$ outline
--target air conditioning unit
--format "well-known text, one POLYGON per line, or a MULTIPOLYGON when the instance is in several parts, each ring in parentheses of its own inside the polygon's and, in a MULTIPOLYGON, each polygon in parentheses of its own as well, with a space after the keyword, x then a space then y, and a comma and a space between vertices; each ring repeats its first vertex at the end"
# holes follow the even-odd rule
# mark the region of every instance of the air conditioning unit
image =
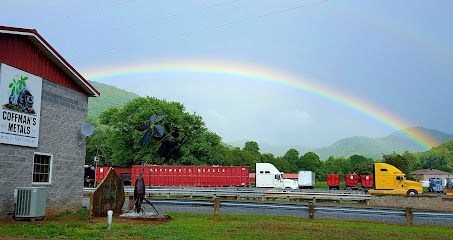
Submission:
POLYGON ((15 210, 14 219, 19 220, 43 220, 45 215, 46 202, 47 192, 47 187, 21 187, 14 190, 14 194, 15 210))

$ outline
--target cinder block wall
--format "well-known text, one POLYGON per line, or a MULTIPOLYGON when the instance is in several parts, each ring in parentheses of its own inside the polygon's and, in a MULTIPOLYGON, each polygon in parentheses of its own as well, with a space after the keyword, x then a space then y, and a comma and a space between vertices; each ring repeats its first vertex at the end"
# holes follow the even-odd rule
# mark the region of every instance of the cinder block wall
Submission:
POLYGON ((80 128, 87 118, 88 97, 84 94, 43 79, 43 88, 42 99, 39 144, 37 148, 0 144, 0 218, 7 217, 6 213, 13 212, 13 192, 15 187, 32 187, 33 155, 37 152, 53 154, 51 185, 43 185, 48 187, 47 213, 52 214, 68 210, 74 210, 82 207, 84 163, 85 155, 85 142, 80 139, 80 128))

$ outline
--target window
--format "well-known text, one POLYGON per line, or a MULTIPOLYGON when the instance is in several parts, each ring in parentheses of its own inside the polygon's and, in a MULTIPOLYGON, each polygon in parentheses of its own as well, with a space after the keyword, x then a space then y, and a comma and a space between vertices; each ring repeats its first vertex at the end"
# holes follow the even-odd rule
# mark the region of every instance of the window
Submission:
POLYGON ((266 174, 270 174, 270 171, 265 171, 266 174))
POLYGON ((48 154, 39 153, 35 153, 34 157, 33 170, 33 179, 32 183, 37 184, 50 184, 51 182, 52 157, 52 155, 48 154))
POLYGON ((383 172, 384 171, 389 171, 386 169, 381 169, 379 170, 383 172))

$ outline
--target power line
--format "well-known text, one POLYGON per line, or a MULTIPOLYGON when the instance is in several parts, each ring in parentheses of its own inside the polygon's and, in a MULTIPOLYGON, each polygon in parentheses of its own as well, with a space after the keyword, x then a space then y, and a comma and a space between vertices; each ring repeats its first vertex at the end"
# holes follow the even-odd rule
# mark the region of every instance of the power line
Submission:
POLYGON ((102 6, 98 8, 91 9, 86 11, 80 11, 74 12, 70 14, 62 16, 52 21, 54 21, 61 22, 68 18, 76 17, 79 16, 88 15, 99 12, 103 11, 103 10, 119 6, 130 3, 135 1, 137 0, 125 0, 117 2, 116 2, 102 6))
MULTIPOLYGON (((122 26, 112 28, 108 29, 103 29, 97 32, 96 35, 100 35, 106 32, 112 31, 116 31, 125 29, 129 29, 146 23, 155 22, 159 22, 182 16, 187 16, 196 13, 223 6, 229 5, 236 2, 241 1, 239 0, 233 0, 225 2, 224 2, 207 6, 202 8, 193 9, 189 11, 184 11, 174 14, 168 15, 163 17, 150 19, 145 19, 139 22, 122 26)), ((76 35, 80 38, 85 38, 93 35, 91 34, 86 33, 81 35, 76 35)), ((72 36, 71 39, 73 39, 72 36)))
MULTIPOLYGON (((221 24, 203 27, 191 31, 180 33, 164 35, 164 36, 154 38, 147 42, 148 43, 151 41, 157 41, 165 39, 173 38, 178 37, 190 35, 196 33, 210 30, 214 30, 226 27, 235 24, 249 22, 275 15, 290 11, 312 6, 319 5, 322 3, 329 1, 330 0, 323 0, 319 1, 306 4, 300 5, 293 7, 278 10, 265 13, 264 14, 251 17, 247 17, 221 24)), ((102 52, 110 52, 137 45, 143 44, 141 43, 136 43, 134 44, 125 44, 121 46, 108 49, 102 52)))

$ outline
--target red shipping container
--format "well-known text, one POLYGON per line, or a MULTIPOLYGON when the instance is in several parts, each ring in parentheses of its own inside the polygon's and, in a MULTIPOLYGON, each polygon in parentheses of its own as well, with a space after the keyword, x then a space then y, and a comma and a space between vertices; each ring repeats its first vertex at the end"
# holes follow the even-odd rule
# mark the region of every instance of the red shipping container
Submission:
POLYGON ((96 182, 100 182, 104 180, 104 179, 107 175, 108 172, 111 167, 97 167, 96 170, 96 182))
POLYGON ((360 176, 361 178, 361 184, 362 188, 364 188, 369 189, 374 187, 374 176, 370 175, 362 175, 360 176))
POLYGON ((249 166, 234 166, 230 167, 214 166, 168 166, 148 165, 144 166, 138 165, 134 165, 132 168, 132 175, 131 184, 135 185, 136 180, 139 175, 142 167, 144 171, 143 175, 146 186, 189 186, 212 187, 239 186, 249 186, 249 166))
POLYGON ((346 189, 356 189, 358 188, 359 176, 356 174, 345 174, 345 185, 346 189))
POLYGON ((131 174, 131 168, 119 167, 97 167, 96 170, 96 181, 99 182, 103 181, 107 174, 110 168, 113 168, 114 172, 124 181, 130 181, 130 176, 125 176, 131 174))
POLYGON ((331 189, 339 189, 340 183, 340 178, 339 174, 328 174, 327 177, 327 184, 330 190, 331 189))

